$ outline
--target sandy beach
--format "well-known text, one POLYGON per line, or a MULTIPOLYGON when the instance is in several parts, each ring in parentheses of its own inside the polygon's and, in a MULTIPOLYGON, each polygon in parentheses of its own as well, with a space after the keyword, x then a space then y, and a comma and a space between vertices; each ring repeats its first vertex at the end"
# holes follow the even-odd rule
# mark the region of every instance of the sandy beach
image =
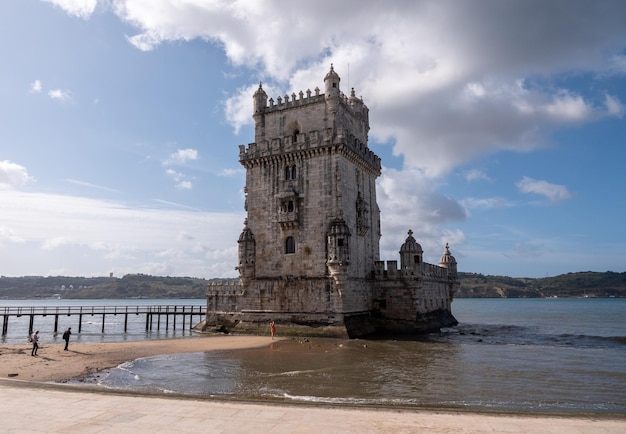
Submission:
POLYGON ((262 347, 274 342, 270 337, 252 336, 210 335, 187 338, 113 343, 70 343, 68 351, 63 351, 64 343, 40 343, 38 356, 32 357, 30 344, 8 345, 0 345, 0 378, 12 378, 23 380, 43 382, 50 381, 61 381, 86 375, 117 366, 122 363, 140 358, 165 354, 262 347))
POLYGON ((555 416, 551 415, 458 412, 443 410, 408 410, 384 408, 367 408, 271 403, 267 404, 178 398, 98 390, 94 387, 51 383, 78 377, 116 366, 126 361, 163 354, 261 347, 272 344, 271 337, 247 336, 209 336, 164 340, 114 343, 70 343, 69 351, 64 351, 62 344, 42 344, 37 357, 30 356, 31 345, 0 345, 0 398, 3 402, 1 432, 182 432, 193 426, 211 432, 277 432, 282 433, 307 432, 394 432, 471 433, 494 432, 539 433, 626 433, 626 416, 580 415, 555 416))

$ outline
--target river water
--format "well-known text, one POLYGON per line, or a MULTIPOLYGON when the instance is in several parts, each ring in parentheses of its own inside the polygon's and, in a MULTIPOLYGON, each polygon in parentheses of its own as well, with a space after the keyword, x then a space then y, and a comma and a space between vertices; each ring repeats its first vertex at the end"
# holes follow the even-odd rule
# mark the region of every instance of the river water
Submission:
MULTIPOLYGON (((248 399, 364 405, 537 412, 603 413, 626 414, 626 299, 588 299, 456 299, 453 304, 453 313, 460 322, 459 326, 413 340, 393 339, 380 340, 290 339, 273 343, 270 347, 247 350, 206 352, 160 356, 132 361, 88 379, 108 388, 138 390, 157 393, 173 393, 230 399, 248 399)), ((176 337, 186 332, 146 333, 145 329, 128 334, 133 339, 176 337)), ((95 333, 77 340, 98 340, 95 333)))

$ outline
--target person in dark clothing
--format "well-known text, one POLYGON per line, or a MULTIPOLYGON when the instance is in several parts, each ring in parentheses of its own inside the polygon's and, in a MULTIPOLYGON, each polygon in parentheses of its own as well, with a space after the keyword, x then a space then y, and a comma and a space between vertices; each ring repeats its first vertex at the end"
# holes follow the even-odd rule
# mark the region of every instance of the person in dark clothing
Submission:
POLYGON ((71 327, 64 332, 62 337, 65 342, 65 345, 64 350, 67 351, 68 349, 69 341, 71 334, 71 327))
POLYGON ((31 356, 36 356, 39 347, 38 345, 39 335, 39 331, 37 330, 36 332, 32 334, 31 339, 31 341, 33 345, 31 353, 31 356))

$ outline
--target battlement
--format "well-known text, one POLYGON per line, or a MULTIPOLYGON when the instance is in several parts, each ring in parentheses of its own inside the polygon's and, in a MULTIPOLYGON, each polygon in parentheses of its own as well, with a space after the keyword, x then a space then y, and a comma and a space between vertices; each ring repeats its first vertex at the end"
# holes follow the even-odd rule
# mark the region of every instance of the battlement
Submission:
MULTIPOLYGON (((301 91, 297 94, 293 91, 291 95, 278 96, 276 99, 270 98, 267 105, 260 111, 265 114, 271 113, 296 107, 300 107, 312 104, 320 103, 326 101, 326 95, 321 93, 319 88, 316 87, 313 94, 309 88, 306 92, 301 91)), ((362 98, 356 98, 354 95, 354 90, 352 90, 352 95, 349 97, 341 91, 339 95, 339 100, 345 110, 356 114, 369 112, 369 110, 363 102, 362 98)))
POLYGON ((424 278, 437 280, 440 279, 448 279, 448 269, 433 264, 425 263, 420 264, 419 268, 413 269, 398 269, 398 260, 389 260, 387 261, 375 261, 374 266, 374 278, 377 280, 392 280, 400 278, 424 278))
POLYGON ((323 102, 325 101, 325 94, 320 94, 320 90, 317 86, 314 90, 315 94, 313 95, 310 89, 307 89, 305 99, 305 93, 301 91, 296 95, 295 91, 290 95, 286 94, 282 97, 278 96, 275 101, 272 97, 268 101, 268 103, 263 112, 267 114, 277 111, 323 102))
POLYGON ((343 145, 346 149, 351 151, 367 162, 372 169, 379 175, 381 168, 381 159, 373 152, 369 149, 367 145, 357 139, 344 128, 337 128, 337 134, 333 136, 333 130, 330 128, 319 131, 311 131, 307 133, 298 133, 295 137, 291 136, 285 136, 281 138, 276 138, 255 143, 250 143, 247 147, 243 145, 239 146, 240 152, 239 156, 241 164, 245 164, 248 161, 265 158, 270 158, 292 153, 315 150, 321 150, 330 146, 343 145))

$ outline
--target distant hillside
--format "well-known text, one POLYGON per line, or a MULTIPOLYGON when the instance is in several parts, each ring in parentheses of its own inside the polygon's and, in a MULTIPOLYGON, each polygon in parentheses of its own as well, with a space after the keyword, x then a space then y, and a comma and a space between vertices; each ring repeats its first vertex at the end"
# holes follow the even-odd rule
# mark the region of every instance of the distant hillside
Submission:
POLYGON ((461 273, 459 275, 461 282, 461 288, 454 297, 461 298, 518 298, 553 297, 626 297, 626 273, 604 272, 584 272, 570 273, 552 277, 538 278, 514 278, 503 276, 492 276, 473 273, 461 273))
POLYGON ((152 298, 156 299, 171 298, 205 298, 207 285, 211 280, 187 277, 160 277, 141 274, 129 274, 121 278, 109 277, 96 277, 92 278, 59 276, 53 277, 40 277, 36 276, 22 277, 0 277, 0 298, 11 299, 50 298, 79 299, 107 299, 152 298))
MULTIPOLYGON (((146 298, 158 299, 169 298, 193 298, 204 299, 207 285, 211 280, 236 280, 234 279, 204 279, 188 277, 160 277, 141 274, 130 274, 121 278, 109 277, 66 277, 62 276, 50 277, 33 276, 21 277, 0 277, 0 299, 62 298, 67 299, 113 299, 146 298)), ((454 297, 461 298, 523 298, 546 297, 626 297, 626 273, 604 272, 581 272, 543 278, 513 278, 505 276, 494 276, 460 272, 459 276, 461 281, 461 288, 454 297)))

